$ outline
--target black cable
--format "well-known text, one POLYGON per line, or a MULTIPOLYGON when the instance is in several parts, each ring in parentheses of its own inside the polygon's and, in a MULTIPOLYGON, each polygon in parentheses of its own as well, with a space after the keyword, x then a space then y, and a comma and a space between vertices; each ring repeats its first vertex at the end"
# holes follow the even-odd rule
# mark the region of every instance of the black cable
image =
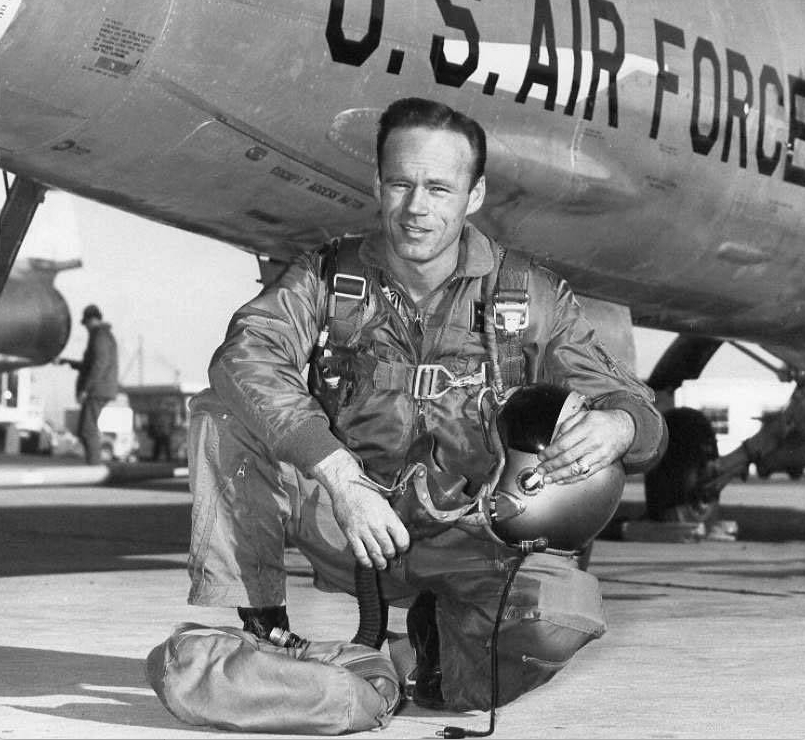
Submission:
POLYGON ((437 736, 448 739, 471 737, 486 737, 492 735, 495 729, 495 719, 499 688, 498 683, 498 655, 497 646, 499 630, 505 608, 514 578, 528 552, 523 549, 519 553, 508 575, 502 592, 497 614, 493 628, 490 646, 491 658, 491 693, 490 720, 488 729, 484 731, 477 731, 455 726, 446 726, 441 730, 436 732, 437 736))

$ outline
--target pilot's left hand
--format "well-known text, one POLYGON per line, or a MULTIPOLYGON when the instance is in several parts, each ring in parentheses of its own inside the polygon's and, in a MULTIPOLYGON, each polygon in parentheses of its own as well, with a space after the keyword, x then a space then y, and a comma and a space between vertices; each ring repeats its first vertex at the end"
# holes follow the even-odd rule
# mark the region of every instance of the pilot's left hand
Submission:
POLYGON ((539 453, 540 464, 536 472, 544 476, 544 482, 569 483, 584 479, 621 458, 632 444, 636 432, 633 418, 628 412, 618 409, 604 410, 582 410, 565 420, 558 429, 553 443, 539 453))

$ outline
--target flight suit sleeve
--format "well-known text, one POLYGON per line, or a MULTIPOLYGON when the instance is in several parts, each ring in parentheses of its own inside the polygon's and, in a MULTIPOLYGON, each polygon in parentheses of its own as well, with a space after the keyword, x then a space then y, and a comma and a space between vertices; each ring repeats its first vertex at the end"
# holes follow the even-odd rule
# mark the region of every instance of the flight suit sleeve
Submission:
POLYGON ((630 414, 635 423, 635 437, 623 460, 627 473, 642 472, 652 467, 664 454, 667 444, 667 428, 663 417, 654 404, 655 399, 653 391, 635 376, 632 370, 607 350, 598 337, 566 281, 547 271, 541 271, 543 284, 538 293, 544 297, 550 296, 550 305, 541 299, 540 308, 546 318, 544 355, 540 364, 543 380, 570 388, 586 395, 592 408, 601 410, 620 409, 630 414))
POLYGON ((287 462, 306 472, 331 453, 343 446, 330 431, 328 418, 317 400, 309 393, 305 376, 307 363, 325 318, 326 284, 321 275, 321 254, 301 255, 292 262, 281 278, 235 312, 229 324, 225 340, 214 353, 209 368, 210 385, 223 402, 257 438, 263 442, 277 460, 287 462))

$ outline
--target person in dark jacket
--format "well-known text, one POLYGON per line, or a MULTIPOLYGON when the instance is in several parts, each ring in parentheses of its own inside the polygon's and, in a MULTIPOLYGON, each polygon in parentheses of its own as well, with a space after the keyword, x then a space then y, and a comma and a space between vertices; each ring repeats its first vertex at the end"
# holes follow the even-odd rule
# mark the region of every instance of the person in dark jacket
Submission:
POLYGON ((91 304, 85 307, 81 322, 88 331, 88 340, 82 361, 60 359, 60 364, 66 364, 79 372, 76 382, 76 399, 80 406, 78 429, 78 435, 84 447, 86 462, 91 465, 101 464, 102 437, 98 425, 98 419, 103 408, 116 397, 118 390, 118 359, 117 344, 109 323, 103 321, 103 316, 98 306, 91 304))
MULTIPOLYGON (((355 564, 378 570, 385 600, 408 609, 408 632, 418 662, 414 701, 425 706, 462 710, 489 707, 488 641, 514 551, 458 525, 418 540, 411 535, 386 495, 406 465, 406 454, 427 434, 435 441, 440 466, 467 479, 468 494, 487 481, 493 457, 486 446, 478 399, 487 380, 486 366, 502 365, 517 385, 550 382, 588 397, 590 408, 575 415, 541 453, 538 472, 546 483, 580 482, 619 460, 629 473, 649 469, 665 450, 666 430, 650 389, 602 345, 566 282, 520 252, 517 274, 525 279, 520 321, 511 322, 520 344, 502 341, 491 347, 497 317, 479 327, 478 310, 501 267, 500 247, 465 219, 481 207, 485 194, 485 133, 478 123, 438 102, 408 98, 393 103, 379 119, 375 195, 381 210, 378 230, 339 241, 337 272, 349 272, 340 259, 350 240, 357 238, 358 279, 341 279, 342 290, 356 293, 346 314, 330 314, 333 244, 294 259, 284 275, 237 311, 209 366, 210 387, 192 399, 189 438, 190 486, 194 496, 189 567, 191 604, 236 607, 246 629, 263 638, 276 626, 288 629, 283 553, 287 541, 296 545, 314 565, 316 587, 355 593, 355 564), (349 334, 314 356, 329 324, 349 334), (312 385, 304 373, 312 356, 320 382, 312 385)), ((519 566, 500 633, 499 699, 503 704, 550 679, 584 645, 606 629, 598 581, 572 558, 534 552, 519 566)))

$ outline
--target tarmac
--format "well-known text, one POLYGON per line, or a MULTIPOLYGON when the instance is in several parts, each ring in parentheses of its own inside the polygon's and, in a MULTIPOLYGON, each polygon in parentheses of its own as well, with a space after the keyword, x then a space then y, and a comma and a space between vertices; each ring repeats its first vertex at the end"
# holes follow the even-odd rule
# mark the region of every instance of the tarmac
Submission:
MULTIPOLYGON (((776 475, 768 481, 731 482, 722 494, 721 517, 738 523, 737 541, 696 540, 685 543, 596 540, 589 569, 601 582, 609 628, 604 637, 589 644, 552 681, 498 710, 495 738, 805 738, 805 486, 776 475)), ((3 488, 0 492, 0 740, 27 738, 197 738, 266 737, 185 725, 166 711, 144 678, 144 657, 181 622, 240 626, 234 610, 191 607, 186 604, 190 501, 186 480, 168 479, 137 485, 3 488)), ((293 631, 315 639, 351 639, 357 625, 357 608, 352 597, 314 590, 309 564, 297 551, 289 551, 289 614, 293 631)), ((447 724, 483 732, 490 722, 488 713, 445 714, 406 704, 384 729, 351 735, 378 738, 432 738, 447 724)), ((642 511, 642 481, 629 480, 617 518, 637 519, 642 511)), ((392 608, 389 628, 404 632, 404 611, 392 608)))

